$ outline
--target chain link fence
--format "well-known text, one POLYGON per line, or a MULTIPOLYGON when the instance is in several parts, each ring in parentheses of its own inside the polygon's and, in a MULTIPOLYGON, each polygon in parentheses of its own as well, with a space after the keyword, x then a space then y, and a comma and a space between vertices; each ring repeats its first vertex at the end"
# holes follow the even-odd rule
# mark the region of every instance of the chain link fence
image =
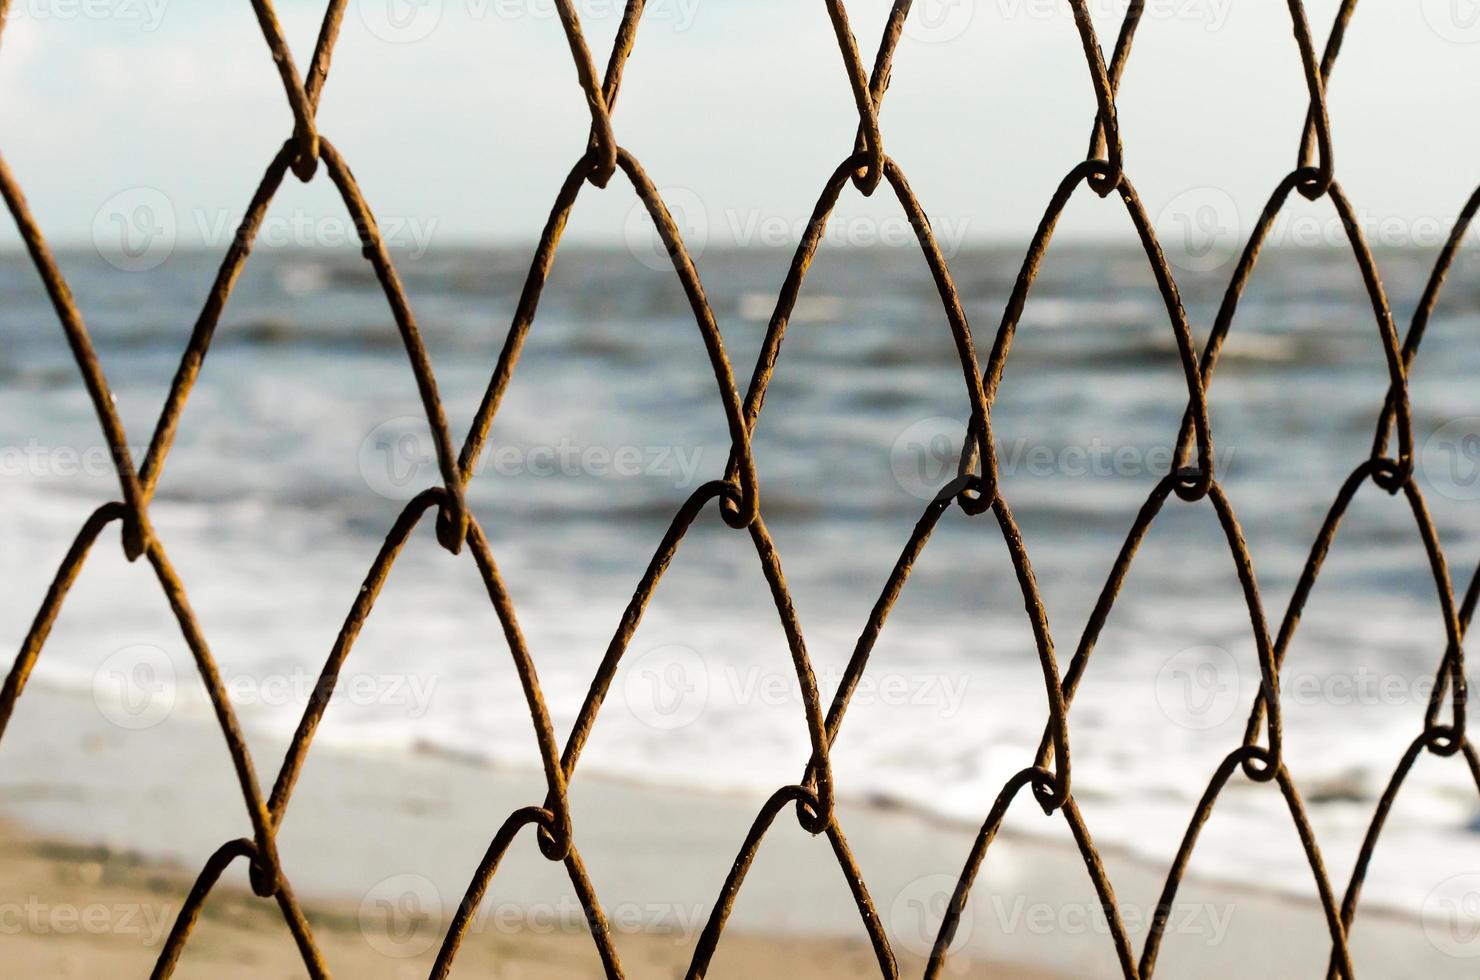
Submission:
POLYGON ((1070 0, 1098 110, 1084 160, 1067 172, 1045 209, 984 362, 931 224, 900 167, 886 154, 878 115, 912 2, 895 0, 870 71, 840 0, 824 0, 859 118, 855 144, 825 185, 782 283, 758 360, 742 395, 696 267, 664 201, 637 160, 617 142, 611 117, 646 4, 627 0, 604 75, 593 60, 571 0, 555 2, 591 118, 589 142, 559 191, 539 241, 499 361, 462 445, 455 445, 419 328, 383 238, 345 160, 314 121, 348 0, 330 0, 306 74, 294 62, 270 0, 252 1, 296 122, 293 132, 268 166, 199 315, 145 453, 135 461, 87 328, 13 175, 0 159, 0 189, 55 309, 115 461, 122 496, 88 518, 62 563, 0 693, 0 736, 88 554, 105 528, 118 523, 125 555, 151 565, 189 645, 231 754, 253 835, 221 845, 200 872, 156 962, 155 977, 171 975, 214 884, 233 861, 247 861, 253 893, 278 904, 311 976, 331 975, 277 853, 275 838, 312 740, 360 630, 411 532, 431 513, 441 547, 454 554, 470 551, 502 626, 537 736, 547 796, 508 815, 493 837, 442 940, 431 976, 446 977, 502 859, 526 828, 544 857, 565 866, 607 976, 624 976, 601 905, 576 845, 566 791, 625 651, 650 599, 693 522, 710 507, 754 545, 789 644, 812 750, 798 781, 777 789, 753 821, 692 954, 688 976, 704 977, 751 864, 776 818, 789 807, 806 833, 827 836, 886 979, 900 973, 876 907, 838 820, 829 754, 889 613, 940 519, 951 507, 995 520, 1012 563, 1036 644, 1049 708, 1038 752, 1001 790, 980 828, 939 925, 925 976, 939 976, 979 870, 1009 808, 1025 790, 1046 814, 1063 814, 1099 898, 1124 977, 1151 978, 1171 910, 1202 829, 1228 782, 1237 775, 1281 793, 1304 850, 1329 930, 1331 977, 1355 977, 1346 937, 1357 911, 1366 871, 1395 799, 1419 756, 1460 757, 1480 787, 1480 758, 1466 733, 1463 637, 1480 593, 1480 577, 1458 598, 1414 471, 1414 435, 1406 377, 1480 198, 1478 190, 1461 209, 1405 334, 1400 333, 1356 213, 1337 179, 1324 94, 1356 2, 1344 0, 1320 55, 1301 0, 1287 0, 1291 26, 1303 70, 1309 106, 1294 169, 1275 188, 1243 247, 1206 344, 1197 347, 1172 272, 1123 162, 1115 99, 1146 4, 1131 0, 1107 59, 1084 0, 1070 0), (188 595, 150 521, 150 503, 214 332, 274 196, 289 173, 309 182, 322 166, 340 194, 397 325, 434 440, 440 482, 409 501, 389 532, 338 635, 270 789, 265 791, 188 595), (536 314, 567 219, 585 187, 606 188, 619 173, 640 199, 664 244, 704 342, 732 444, 724 475, 697 488, 673 518, 638 585, 563 744, 552 727, 535 668, 485 534, 464 499, 536 314), (898 558, 830 700, 818 687, 764 513, 750 442, 804 278, 840 196, 849 185, 865 196, 881 191, 898 199, 928 264, 951 331, 971 409, 960 470, 929 503, 898 558), (1019 320, 1061 213, 1080 186, 1123 203, 1157 280, 1189 398, 1169 469, 1140 510, 1108 574, 1092 614, 1062 671, 1024 543, 999 485, 991 413, 1019 320), (1072 791, 1068 711, 1137 550, 1166 502, 1172 497, 1214 509, 1246 602, 1262 679, 1242 740, 1217 767, 1187 827, 1140 950, 1133 947, 1112 886, 1072 791), (1368 459, 1360 460, 1331 506, 1274 632, 1234 508, 1218 482, 1206 396, 1244 291, 1271 228, 1292 193, 1333 204, 1365 285, 1390 378, 1368 459), (1377 806, 1343 894, 1324 862, 1295 777, 1283 762, 1279 689, 1281 663, 1349 503, 1368 481, 1407 501, 1427 555, 1448 638, 1422 727, 1404 752, 1377 806))

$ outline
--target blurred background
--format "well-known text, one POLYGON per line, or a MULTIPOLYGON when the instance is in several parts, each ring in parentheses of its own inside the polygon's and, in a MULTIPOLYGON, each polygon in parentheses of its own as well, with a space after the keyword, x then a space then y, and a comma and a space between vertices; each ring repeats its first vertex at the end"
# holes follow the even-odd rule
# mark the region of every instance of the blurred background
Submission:
MULTIPOLYGON (((332 182, 284 181, 224 314, 151 507, 268 785, 365 573, 405 502, 441 479, 418 393, 386 301, 332 182)), ((13 0, 0 42, 0 146, 68 280, 106 370, 138 461, 240 215, 294 121, 250 6, 143 0, 13 0)), ((694 316, 644 208, 621 177, 581 193, 469 494, 517 611, 562 743, 642 572, 682 502, 725 470, 730 445, 723 407, 694 316)), ((251 829, 192 656, 150 571, 125 562, 110 529, 86 564, 0 744, 0 816, 20 873, 0 901, 19 976, 147 971, 190 878, 219 844, 251 829), (59 928, 56 909, 110 908, 106 929, 59 928)), ((477 573, 422 526, 399 559, 338 684, 279 835, 286 870, 346 975, 420 976, 503 814, 543 798, 539 756, 506 642, 477 573)), ((457 443, 485 393, 556 191, 584 149, 591 122, 551 0, 350 0, 318 117, 373 208, 425 340, 457 443)), ((912 230, 886 185, 869 199, 846 187, 801 292, 753 440, 762 503, 826 704, 915 521, 954 472, 970 408, 947 319, 912 230)), ((774 789, 801 777, 809 752, 800 688, 754 546, 707 509, 691 528, 632 641, 573 781, 578 843, 630 962, 681 971, 755 812, 774 789)), ((1048 714, 1033 635, 996 521, 949 511, 892 611, 832 753, 843 826, 901 957, 926 955, 975 831, 1007 778, 1031 762, 1048 714)), ((650 0, 612 120, 660 191, 694 258, 742 394, 817 194, 852 148, 858 117, 824 4, 650 0)), ((1188 395, 1170 320, 1124 206, 1081 187, 1066 210, 1026 307, 993 411, 1002 489, 1021 528, 1064 668, 1137 512, 1168 469, 1188 395)), ((1170 500, 1140 550, 1070 713, 1075 795, 1111 872, 1138 947, 1169 862, 1216 765, 1240 742, 1259 681, 1256 648, 1229 550, 1210 504, 1170 500)), ((886 150, 910 177, 959 290, 983 366, 1043 207, 1086 150, 1096 102, 1067 3, 929 1, 910 12, 880 120, 886 150)), ((1389 377, 1378 323, 1332 203, 1290 196, 1243 297, 1209 395, 1218 477, 1240 519, 1274 631, 1332 500, 1370 450, 1389 377)), ((1308 98, 1285 4, 1148 2, 1118 101, 1127 168, 1163 245, 1200 349, 1260 209, 1295 163, 1308 98)), ((1380 795, 1423 720, 1446 639, 1434 578, 1409 505, 1369 484, 1358 492, 1291 643, 1281 681, 1286 751, 1339 900, 1380 795)), ((1480 172, 1480 6, 1446 1, 1358 8, 1328 89, 1336 171, 1374 253, 1400 337, 1480 172)), ((0 228, 0 648, 19 649, 58 565, 87 514, 119 493, 96 418, 45 292, 10 222, 0 228)), ((1289 813, 1277 789, 1234 778, 1196 850, 1160 967, 1166 976, 1312 975, 1331 948, 1289 813)), ((1470 976, 1480 947, 1480 796, 1462 760, 1423 757, 1405 786, 1368 877, 1352 945, 1372 976, 1470 976)), ((988 858, 950 968, 963 976, 1122 975, 1065 825, 1024 801, 988 858)), ((1479 269, 1472 231, 1455 263, 1410 376, 1418 485, 1462 598, 1480 561, 1479 269)), ((737 905, 714 975, 753 976, 778 947, 821 977, 876 971, 836 861, 782 814, 737 905)), ((601 976, 568 884, 522 837, 493 885, 468 970, 491 976, 601 976)), ((222 897, 181 972, 300 976, 286 932, 252 899, 222 897)), ((308 64, 323 4, 283 0, 278 12, 299 66, 308 64)), ((597 64, 605 65, 621 3, 576 4, 597 64)), ((853 0, 847 12, 869 65, 890 4, 853 0)), ((1112 46, 1126 3, 1089 3, 1102 46, 1112 46)), ((1305 4, 1319 49, 1338 4, 1305 4)))

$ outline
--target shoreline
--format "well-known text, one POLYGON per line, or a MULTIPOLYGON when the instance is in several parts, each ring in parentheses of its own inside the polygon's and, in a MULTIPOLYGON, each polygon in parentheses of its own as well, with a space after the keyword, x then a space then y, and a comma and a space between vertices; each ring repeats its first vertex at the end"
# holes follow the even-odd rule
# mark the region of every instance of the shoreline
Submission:
MULTIPOLYGON (((125 733, 104 723, 67 729, 54 724, 13 726, 0 750, 0 832, 6 864, 19 862, 25 873, 0 876, 0 907, 37 902, 76 907, 182 898, 199 869, 220 844, 251 831, 220 736, 193 738, 180 726, 125 733)), ((283 864, 336 976, 425 976, 436 949, 406 958, 379 954, 366 939, 361 912, 407 901, 445 922, 506 813, 544 798, 542 775, 429 755, 403 762, 327 749, 312 753, 277 838, 283 864)), ((578 845, 629 976, 681 974, 763 796, 676 791, 629 780, 584 775, 572 781, 570 797, 578 845)), ((1045 979, 1121 977, 1103 915, 1063 821, 1056 820, 1054 838, 1004 831, 989 851, 944 975, 1045 979)), ((780 956, 789 971, 817 977, 873 975, 878 969, 842 874, 827 844, 799 830, 788 808, 775 820, 734 905, 715 959, 714 976, 772 975, 757 957, 780 956)), ((1254 975, 1323 975, 1330 942, 1319 906, 1281 892, 1236 887, 1192 874, 1182 887, 1158 962, 1158 975, 1216 980, 1254 975)), ((976 831, 908 808, 839 799, 837 814, 905 976, 919 973, 940 917, 976 831)), ((564 871, 544 860, 526 830, 505 857, 458 962, 509 963, 513 972, 486 972, 491 976, 601 976, 599 962, 564 871), (530 956, 570 966, 567 973, 513 969, 530 956)), ((196 949, 226 951, 224 965, 268 955, 289 966, 297 955, 273 903, 252 898, 239 861, 223 877, 182 960, 182 973, 196 949), (278 932, 260 955, 250 950, 266 923, 278 932)), ((1360 914, 1351 941, 1359 976, 1425 980, 1473 976, 1473 962, 1448 956, 1427 938, 1421 921, 1372 906, 1360 914)), ((1101 852, 1137 953, 1166 873, 1120 847, 1101 852)), ((92 956, 93 935, 14 935, 0 935, 3 956, 92 956)), ((65 712, 57 697, 37 688, 25 697, 38 712, 65 712)), ((281 748, 252 735, 258 767, 274 765, 281 748)), ((45 958, 29 975, 59 975, 45 958)), ((148 974, 148 965, 112 971, 108 975, 148 974)))

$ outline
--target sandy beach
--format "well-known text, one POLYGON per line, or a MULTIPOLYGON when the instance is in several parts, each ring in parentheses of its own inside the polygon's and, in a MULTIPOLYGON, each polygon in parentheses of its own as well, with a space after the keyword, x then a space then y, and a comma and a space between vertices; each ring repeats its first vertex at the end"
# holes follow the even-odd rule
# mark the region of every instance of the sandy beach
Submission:
MULTIPOLYGON (((26 694, 33 717, 75 717, 79 727, 47 733, 34 724, 13 727, 0 750, 1 883, 0 977, 145 976, 197 870, 221 842, 250 833, 217 736, 206 728, 128 732, 92 722, 62 699, 41 688, 26 694)), ((435 756, 387 759, 323 751, 312 757, 278 837, 281 856, 330 967, 341 977, 425 977, 444 927, 494 829, 508 811, 541 797, 541 777, 435 756), (384 909, 405 910, 410 901, 412 924, 386 928, 384 909)), ((761 801, 588 778, 571 785, 577 838, 629 977, 681 977, 731 860, 761 801)), ((1007 832, 994 844, 947 967, 947 977, 1119 978, 1114 952, 1082 865, 1057 820, 1056 837, 1007 832)), ((787 813, 773 826, 737 901, 710 976, 867 977, 878 971, 830 848, 798 829, 787 813)), ((1210 882, 1193 875, 1180 894, 1157 977, 1321 976, 1329 949, 1315 903, 1210 882)), ((599 962, 567 880, 522 836, 500 869, 457 964, 466 976, 553 978, 601 977, 599 962)), ((918 976, 942 907, 971 843, 973 828, 931 821, 905 810, 843 800, 838 812, 904 974, 918 976)), ((220 978, 302 976, 294 947, 274 905, 252 897, 239 862, 214 891, 176 975, 220 978)), ((1359 975, 1396 980, 1472 977, 1472 962, 1443 954, 1415 918, 1383 912, 1365 908, 1351 939, 1359 975)), ((1162 870, 1112 850, 1104 856, 1133 942, 1138 948, 1161 887, 1162 870)), ((257 741, 258 758, 273 759, 277 747, 257 741)))
MULTIPOLYGON (((0 975, 9 978, 140 977, 148 975, 192 876, 185 868, 102 847, 46 841, 7 825, 0 825, 0 854, 4 854, 6 896, 33 896, 29 902, 9 900, 0 975)), ((276 909, 239 886, 218 889, 209 903, 175 975, 184 978, 292 978, 305 973, 276 909)), ((455 967, 458 975, 518 979, 568 980, 603 977, 591 940, 574 929, 543 927, 537 921, 505 922, 492 933, 472 936, 455 967)), ((424 976, 437 948, 412 953, 434 937, 430 923, 407 936, 391 937, 351 902, 317 901, 305 909, 321 951, 337 977, 395 978, 424 976)), ((799 976, 837 978, 868 975, 875 968, 871 949, 851 940, 736 934, 726 937, 710 974, 716 976, 799 976)), ((617 944, 627 975, 635 977, 681 977, 690 957, 690 937, 653 932, 618 934, 617 944)), ((1019 967, 992 968, 975 963, 970 976, 1047 980, 1051 975, 1019 967)), ((921 962, 905 955, 900 967, 918 974, 921 962)))

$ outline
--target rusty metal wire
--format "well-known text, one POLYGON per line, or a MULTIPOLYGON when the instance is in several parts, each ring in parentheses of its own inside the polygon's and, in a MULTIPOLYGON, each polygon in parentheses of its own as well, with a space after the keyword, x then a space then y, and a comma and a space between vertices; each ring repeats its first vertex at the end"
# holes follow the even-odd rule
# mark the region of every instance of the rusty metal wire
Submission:
MULTIPOLYGON (((992 511, 1017 577, 1042 669, 1049 714, 1037 756, 1002 788, 980 828, 942 921, 925 976, 938 976, 981 864, 1015 798, 1027 787, 1046 814, 1063 813, 1105 913, 1123 976, 1148 980, 1154 971, 1170 911, 1201 832, 1225 787, 1236 774, 1280 791, 1309 864, 1331 936, 1329 977, 1355 977, 1347 942, 1373 852, 1406 776, 1420 755, 1461 756, 1480 789, 1480 754, 1466 735, 1463 639, 1480 595, 1480 569, 1459 602, 1415 474, 1407 377, 1463 237, 1480 207, 1480 189, 1465 204, 1401 341, 1376 265, 1335 171, 1324 93, 1357 0, 1343 0, 1319 63, 1302 0, 1287 1, 1310 104, 1295 167, 1276 187, 1246 243, 1202 352, 1198 352, 1170 267, 1124 165, 1115 101, 1145 4, 1131 0, 1107 64, 1084 0, 1069 0, 1098 106, 1086 158, 1067 173, 1044 210, 984 366, 947 264, 903 171, 886 153, 878 116, 911 0, 895 0, 869 72, 840 0, 824 0, 860 119, 854 146, 826 183, 785 278, 747 389, 742 398, 697 270, 664 202, 637 160, 616 142, 611 115, 644 8, 644 0, 627 0, 605 75, 599 75, 570 0, 555 2, 592 120, 588 145, 562 185, 539 241, 499 361, 459 451, 454 443, 414 315, 371 212, 341 154, 318 130, 315 116, 348 0, 329 0, 305 82, 293 60, 270 0, 251 0, 295 118, 294 132, 266 168, 192 332, 142 462, 136 466, 89 333, 13 175, 0 158, 0 188, 69 343, 116 465, 122 500, 104 504, 86 521, 58 570, 0 692, 0 737, 86 556, 105 527, 117 521, 128 560, 146 557, 171 605, 225 736, 252 826, 252 837, 223 843, 201 871, 156 962, 154 977, 171 975, 213 886, 230 863, 245 859, 255 895, 276 901, 312 977, 330 976, 278 857, 274 839, 336 680, 402 548, 428 511, 436 509, 436 538, 449 553, 469 549, 504 631, 535 730, 547 786, 546 799, 511 813, 497 830, 447 930, 431 976, 446 976, 499 863, 529 825, 545 858, 563 863, 586 913, 605 974, 624 976, 605 919, 575 843, 566 790, 625 651, 655 590, 695 519, 713 502, 726 525, 748 532, 786 634, 801 690, 812 754, 798 782, 777 789, 754 820, 692 954, 688 977, 704 977, 750 866, 775 818, 791 803, 804 831, 827 836, 874 948, 881 977, 899 976, 890 943, 837 817, 829 752, 890 612, 940 519, 953 504, 970 516, 992 511), (308 182, 322 162, 348 210, 397 324, 433 436, 442 481, 408 503, 388 533, 330 652, 269 793, 265 794, 203 632, 149 517, 149 505, 213 335, 270 204, 288 171, 308 182), (621 618, 563 747, 556 737, 530 654, 487 539, 463 499, 534 320, 567 219, 586 183, 603 189, 620 170, 645 206, 669 253, 708 354, 732 443, 725 475, 698 488, 674 516, 621 618), (825 707, 762 510, 750 443, 802 283, 845 184, 868 196, 886 184, 912 225, 947 316, 972 411, 961 471, 926 508, 890 573, 831 701, 825 707), (1123 203, 1163 298, 1189 395, 1172 466, 1137 514, 1063 673, 1027 552, 998 480, 991 415, 1017 326, 1060 216, 1080 184, 1123 203), (1189 822, 1139 954, 1132 945, 1107 874, 1072 793, 1067 713, 1140 545, 1170 496, 1190 504, 1208 501, 1224 533, 1248 612, 1262 679, 1242 742, 1219 764, 1189 822), (1370 300, 1389 375, 1371 456, 1356 467, 1330 508, 1273 637, 1238 518, 1215 473, 1207 397, 1222 349, 1268 233, 1293 190, 1310 201, 1328 197, 1340 218, 1370 300), (1341 899, 1326 868, 1294 776, 1283 760, 1279 674, 1300 617, 1351 499, 1367 481, 1407 501, 1428 558, 1448 637, 1432 702, 1379 802, 1341 899)), ((0 0, 0 30, 9 3, 0 0)))

